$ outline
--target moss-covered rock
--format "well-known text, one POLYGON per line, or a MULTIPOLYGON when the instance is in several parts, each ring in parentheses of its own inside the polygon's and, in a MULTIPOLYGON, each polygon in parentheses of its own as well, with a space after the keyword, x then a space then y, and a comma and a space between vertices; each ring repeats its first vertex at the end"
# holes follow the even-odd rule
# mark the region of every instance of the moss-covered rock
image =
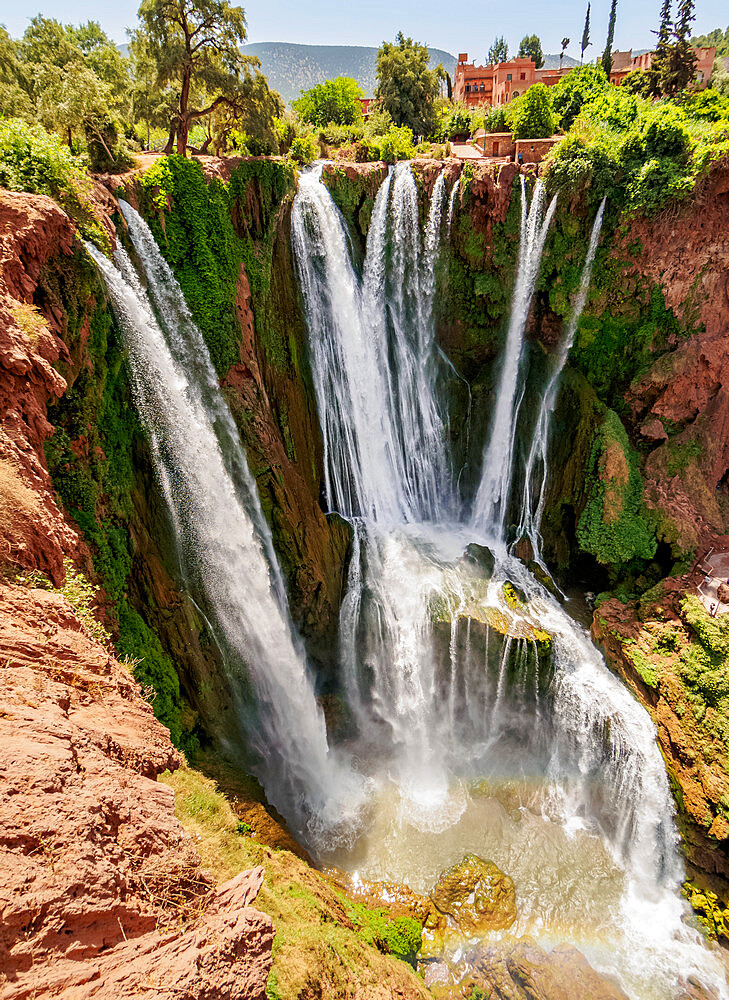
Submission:
POLYGON ((512 926, 517 916, 516 895, 512 879, 503 873, 493 862, 485 860, 473 854, 467 854, 462 861, 442 873, 432 893, 432 899, 437 909, 453 919, 464 935, 469 936, 494 930, 505 930, 512 926))

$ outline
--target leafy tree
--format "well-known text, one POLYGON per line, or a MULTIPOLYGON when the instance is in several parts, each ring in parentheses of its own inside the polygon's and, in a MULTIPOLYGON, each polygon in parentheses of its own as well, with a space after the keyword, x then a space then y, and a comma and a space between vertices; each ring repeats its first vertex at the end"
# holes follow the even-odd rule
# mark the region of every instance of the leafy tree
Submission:
POLYGON ((19 43, 12 39, 4 27, 0 25, 0 115, 7 117, 20 117, 28 119, 32 117, 33 106, 27 82, 23 78, 22 64, 19 43))
POLYGON ((524 36, 520 43, 517 55, 520 58, 531 58, 535 65, 536 70, 542 68, 544 64, 544 58, 539 37, 536 34, 524 36))
POLYGON ((156 71, 156 84, 160 89, 171 85, 177 94, 177 107, 170 125, 170 135, 167 148, 169 153, 176 136, 177 153, 185 156, 191 126, 223 106, 240 115, 248 113, 255 67, 260 65, 257 59, 242 55, 239 46, 247 38, 243 8, 230 5, 229 0, 142 0, 139 15, 149 54, 156 71))
POLYGON ((631 94, 645 98, 653 96, 656 91, 656 74, 649 69, 645 71, 641 70, 634 70, 628 73, 624 78, 620 86, 631 94))
POLYGON ((497 63, 507 61, 508 57, 508 46, 503 36, 497 36, 489 50, 487 59, 489 63, 497 63))
POLYGON ((715 29, 703 35, 691 37, 691 45, 695 47, 716 47, 716 57, 729 56, 729 27, 724 31, 720 28, 715 29))
POLYGON ((514 110, 511 125, 514 139, 532 139, 549 137, 555 133, 556 121, 548 88, 542 83, 537 83, 530 86, 514 110))
POLYGON ((715 61, 711 78, 711 87, 724 96, 729 96, 729 73, 724 65, 723 59, 717 57, 715 61))
POLYGON ((585 49, 591 44, 590 39, 590 2, 588 1, 586 15, 581 42, 581 63, 583 62, 585 49))
POLYGON ((561 70, 565 52, 570 43, 570 37, 563 37, 561 42, 560 63, 560 68, 561 70))
POLYGON ((610 76, 612 69, 612 49, 614 38, 616 20, 617 0, 612 0, 610 12, 606 45, 602 57, 602 65, 608 80, 610 76))
MULTIPOLYGON (((32 19, 20 43, 19 52, 25 66, 21 78, 27 79, 35 118, 50 130, 62 132, 71 148, 74 134, 80 132, 93 137, 105 151, 108 163, 115 161, 116 134, 110 148, 107 141, 110 126, 116 131, 114 123, 116 104, 112 85, 99 77, 85 57, 84 53, 77 43, 74 29, 39 15, 32 19)), ((124 81, 114 80, 120 94, 124 88, 124 81)))
POLYGON ((678 0, 677 18, 673 30, 674 44, 669 47, 667 60, 663 64, 661 76, 661 89, 664 94, 674 95, 684 90, 693 82, 696 72, 697 57, 691 45, 690 38, 690 31, 691 25, 695 18, 694 0, 678 0))
POLYGON ((396 125, 409 127, 414 134, 432 135, 436 125, 435 100, 439 91, 439 82, 445 74, 440 64, 434 69, 429 69, 429 54, 426 46, 404 37, 400 31, 394 43, 383 42, 377 54, 377 76, 378 84, 376 94, 383 108, 390 116, 396 125))
POLYGON ((607 78, 602 67, 588 64, 575 68, 563 77, 551 90, 552 107, 560 117, 561 126, 563 130, 569 129, 584 105, 609 87, 607 78))
POLYGON ((350 125, 363 119, 360 98, 364 95, 357 81, 351 78, 340 76, 333 80, 329 80, 306 91, 302 91, 302 96, 291 105, 304 121, 322 127, 330 123, 350 125))

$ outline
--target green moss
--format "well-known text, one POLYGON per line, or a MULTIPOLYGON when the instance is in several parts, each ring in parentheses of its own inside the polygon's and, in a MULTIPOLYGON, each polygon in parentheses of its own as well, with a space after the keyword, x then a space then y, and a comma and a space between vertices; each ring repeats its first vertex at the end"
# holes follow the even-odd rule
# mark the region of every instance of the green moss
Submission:
POLYGON ((385 953, 407 962, 415 967, 417 955, 422 945, 422 925, 414 918, 403 916, 392 918, 382 909, 373 910, 360 903, 356 903, 339 895, 348 917, 355 925, 363 939, 385 953))
POLYGON ((266 304, 270 298, 274 240, 280 207, 295 191, 295 170, 290 163, 267 160, 247 160, 234 166, 227 184, 216 178, 206 181, 200 162, 173 155, 161 158, 142 176, 142 209, 161 250, 173 270, 193 316, 202 333, 218 375, 223 376, 239 360, 241 332, 235 305, 240 268, 243 263, 255 306, 256 333, 270 363, 282 368, 290 362, 288 343, 272 325, 266 304))
POLYGON ((655 533, 649 522, 643 500, 643 487, 638 465, 638 456, 630 446, 626 432, 618 416, 612 410, 607 412, 595 436, 587 471, 589 477, 588 500, 577 525, 577 539, 583 550, 592 554, 600 562, 607 565, 620 565, 635 559, 647 560, 652 558, 656 550, 655 533))

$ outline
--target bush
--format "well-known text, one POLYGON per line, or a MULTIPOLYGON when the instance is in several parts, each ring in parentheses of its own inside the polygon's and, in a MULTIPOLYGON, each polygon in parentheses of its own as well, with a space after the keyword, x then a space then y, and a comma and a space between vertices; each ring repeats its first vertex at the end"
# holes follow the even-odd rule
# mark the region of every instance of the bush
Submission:
POLYGON ((585 104, 610 87, 602 66, 585 65, 576 68, 567 73, 551 90, 552 108, 559 117, 562 129, 566 131, 570 128, 585 104))
POLYGON ((551 99, 547 87, 542 83, 536 83, 529 88, 518 103, 512 119, 512 129, 514 139, 532 139, 545 138, 554 134, 556 123, 556 119, 552 109, 551 99))
POLYGON ((109 237, 96 218, 91 201, 91 182, 85 170, 84 162, 61 143, 59 137, 49 133, 40 125, 29 125, 17 119, 0 120, 0 186, 11 190, 45 194, 55 199, 79 227, 82 234, 105 249, 109 249, 109 237))
POLYGON ((415 155, 414 138, 412 130, 405 126, 398 127, 392 126, 385 135, 370 137, 365 137, 359 147, 360 159, 374 161, 381 160, 388 163, 394 163, 400 160, 410 159, 415 155))
POLYGON ((335 123, 339 125, 349 125, 362 120, 362 110, 359 98, 364 95, 356 80, 344 76, 340 76, 332 80, 328 80, 302 93, 300 98, 292 102, 293 108, 302 120, 317 126, 325 126, 329 123, 335 123))
POLYGON ((484 126, 486 133, 502 133, 507 131, 507 125, 505 113, 503 108, 492 108, 486 116, 484 122, 484 126))
POLYGON ((319 148, 318 143, 312 132, 304 135, 295 137, 292 142, 289 152, 289 156, 298 163, 304 165, 311 163, 319 156, 319 148))

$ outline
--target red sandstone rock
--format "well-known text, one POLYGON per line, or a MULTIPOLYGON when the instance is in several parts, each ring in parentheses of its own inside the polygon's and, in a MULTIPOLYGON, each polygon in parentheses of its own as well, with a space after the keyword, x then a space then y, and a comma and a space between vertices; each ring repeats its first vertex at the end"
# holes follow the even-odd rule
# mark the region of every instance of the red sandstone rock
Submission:
POLYGON ((32 330, 23 330, 23 316, 27 319, 41 269, 54 257, 72 253, 73 227, 67 215, 48 197, 0 191, 0 424, 0 558, 27 569, 40 569, 58 583, 63 579, 63 557, 78 555, 80 539, 72 527, 65 521, 55 502, 43 454, 43 443, 53 429, 46 419, 46 403, 64 394, 66 381, 50 366, 68 353, 59 335, 63 318, 50 311, 32 322, 32 330), (12 518, 1 516, 2 509, 15 511, 12 518))
POLYGON ((173 790, 155 780, 160 771, 178 766, 180 759, 129 672, 85 632, 69 604, 57 593, 7 586, 0 589, 0 988, 3 998, 117 998, 169 990, 191 998, 262 998, 270 965, 273 934, 270 918, 250 907, 264 876, 261 868, 246 872, 216 890, 175 815, 173 790))

